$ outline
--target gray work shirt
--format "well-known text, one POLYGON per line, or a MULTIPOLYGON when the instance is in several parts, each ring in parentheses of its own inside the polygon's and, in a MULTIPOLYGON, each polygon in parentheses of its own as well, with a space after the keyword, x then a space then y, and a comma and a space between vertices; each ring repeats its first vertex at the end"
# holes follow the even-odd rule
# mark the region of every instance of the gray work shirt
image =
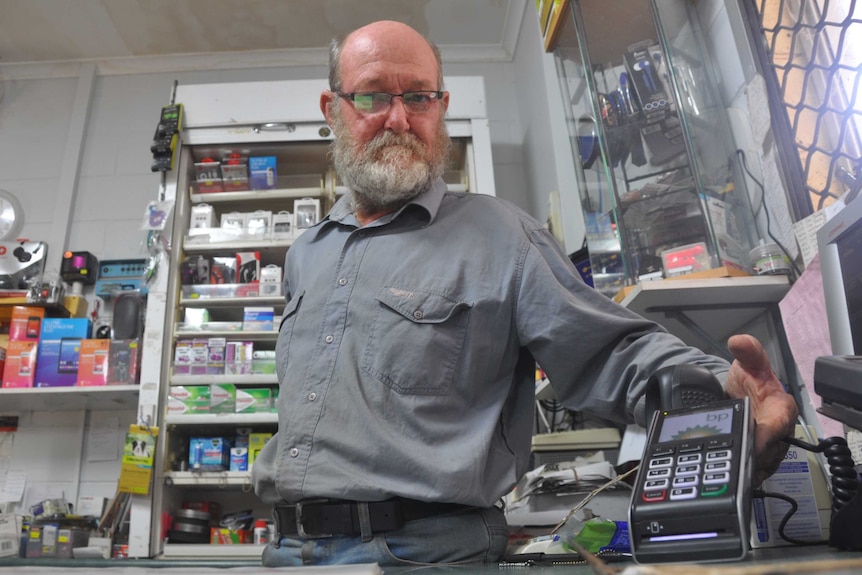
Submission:
POLYGON ((279 429, 254 462, 253 478, 257 494, 267 503, 323 497, 369 501, 401 496, 419 500, 490 506, 509 491, 527 469, 533 428, 536 362, 545 370, 559 400, 572 409, 593 411, 620 421, 630 421, 635 403, 648 377, 661 366, 694 361, 718 373, 728 370, 727 362, 688 347, 657 325, 621 307, 586 285, 553 237, 539 222, 508 202, 486 195, 448 192, 442 180, 399 211, 360 228, 348 197, 341 198, 322 222, 301 235, 287 253, 284 270, 286 302, 277 343, 279 429))

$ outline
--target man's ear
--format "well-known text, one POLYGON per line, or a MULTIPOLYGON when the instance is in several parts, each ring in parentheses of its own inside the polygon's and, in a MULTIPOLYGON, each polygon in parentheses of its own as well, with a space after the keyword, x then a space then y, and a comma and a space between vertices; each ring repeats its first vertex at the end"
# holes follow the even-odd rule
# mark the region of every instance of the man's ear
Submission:
POLYGON ((330 105, 336 96, 333 92, 326 90, 321 93, 320 100, 320 108, 326 120, 327 124, 332 125, 330 117, 330 105))

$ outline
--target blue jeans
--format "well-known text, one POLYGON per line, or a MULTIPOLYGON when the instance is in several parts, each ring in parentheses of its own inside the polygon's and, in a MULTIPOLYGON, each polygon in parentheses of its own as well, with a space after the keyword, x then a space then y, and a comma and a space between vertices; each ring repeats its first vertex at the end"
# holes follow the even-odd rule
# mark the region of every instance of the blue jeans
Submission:
POLYGON ((412 566, 434 564, 459 564, 496 562, 502 558, 506 549, 509 531, 503 511, 495 507, 491 507, 409 521, 401 529, 374 534, 369 541, 363 542, 361 536, 337 536, 329 538, 311 539, 282 538, 277 545, 271 541, 263 551, 262 562, 265 567, 375 563, 392 566, 412 566))

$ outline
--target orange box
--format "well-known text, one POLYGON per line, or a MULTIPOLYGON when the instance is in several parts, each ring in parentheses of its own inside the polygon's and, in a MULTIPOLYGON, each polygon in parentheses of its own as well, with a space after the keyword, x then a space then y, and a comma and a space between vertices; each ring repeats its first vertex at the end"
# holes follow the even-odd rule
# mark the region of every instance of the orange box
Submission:
POLYGON ((33 387, 35 376, 37 351, 38 341, 10 341, 7 351, 7 355, 6 362, 3 373, 2 384, 2 388, 18 388, 33 387))
POLYGON ((10 341, 38 341, 41 329, 41 322, 45 315, 45 309, 40 307, 18 306, 14 306, 12 312, 9 336, 10 341))
POLYGON ((76 386, 103 386, 107 384, 108 374, 108 359, 111 340, 107 339, 82 339, 81 343, 77 381, 76 386))

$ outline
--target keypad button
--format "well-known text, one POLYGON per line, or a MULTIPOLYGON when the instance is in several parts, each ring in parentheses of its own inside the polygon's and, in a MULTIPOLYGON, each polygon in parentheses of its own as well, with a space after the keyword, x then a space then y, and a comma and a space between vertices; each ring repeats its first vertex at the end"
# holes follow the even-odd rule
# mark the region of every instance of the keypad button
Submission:
POLYGON ((705 466, 705 471, 709 472, 728 471, 730 470, 730 461, 721 461, 719 462, 707 463, 705 466))
POLYGON ((662 458, 655 458, 650 460, 649 465, 649 469, 655 469, 660 468, 671 467, 673 463, 673 457, 664 457, 662 458))
POLYGON ((706 473, 703 478, 704 485, 727 484, 730 480, 730 476, 729 472, 725 471, 724 472, 714 473, 706 473))
POLYGON ((651 480, 654 479, 663 478, 667 477, 668 479, 671 475, 671 468, 664 468, 662 469, 654 469, 647 472, 647 478, 651 480))
POLYGON ((673 481, 673 486, 676 487, 693 486, 698 484, 698 476, 676 476, 673 481))
POLYGON ((687 476, 700 475, 701 465, 688 465, 684 466, 677 467, 676 472, 676 476, 687 476))
POLYGON ((699 453, 695 454, 687 455, 682 455, 677 458, 677 463, 681 465, 684 464, 691 464, 700 463, 702 459, 702 455, 699 453))
POLYGON ((705 497, 717 497, 723 495, 727 492, 729 488, 727 484, 721 485, 706 485, 702 488, 701 495, 705 497))
POLYGON ((670 500, 678 500, 693 499, 697 497, 697 492, 695 487, 685 487, 681 488, 676 488, 671 490, 670 495, 670 500))
POLYGON ((645 490, 655 490, 666 489, 669 485, 669 479, 665 478, 664 479, 650 480, 645 482, 644 487, 645 490))
POLYGON ((711 451, 706 454, 706 461, 709 462, 716 461, 731 460, 731 454, 730 450, 720 450, 718 451, 711 451))
POLYGON ((656 490, 652 491, 643 491, 642 498, 644 502, 655 502, 662 501, 666 499, 667 493, 665 490, 656 490))

